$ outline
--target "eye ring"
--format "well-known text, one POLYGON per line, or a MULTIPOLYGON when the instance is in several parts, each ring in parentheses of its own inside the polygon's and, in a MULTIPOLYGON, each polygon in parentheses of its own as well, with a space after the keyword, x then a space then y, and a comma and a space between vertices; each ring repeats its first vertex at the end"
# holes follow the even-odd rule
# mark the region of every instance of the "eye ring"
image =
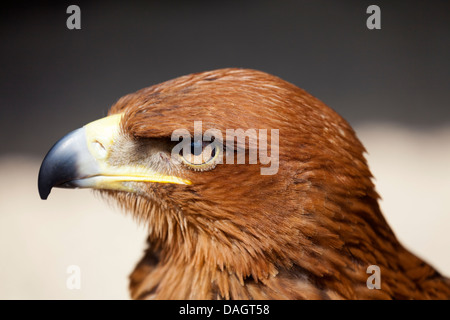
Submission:
POLYGON ((189 149, 186 155, 183 148, 180 152, 180 156, 184 164, 190 168, 196 171, 205 171, 214 169, 217 164, 217 160, 221 152, 221 151, 217 143, 213 142, 205 141, 195 141, 190 144, 190 151, 189 149))

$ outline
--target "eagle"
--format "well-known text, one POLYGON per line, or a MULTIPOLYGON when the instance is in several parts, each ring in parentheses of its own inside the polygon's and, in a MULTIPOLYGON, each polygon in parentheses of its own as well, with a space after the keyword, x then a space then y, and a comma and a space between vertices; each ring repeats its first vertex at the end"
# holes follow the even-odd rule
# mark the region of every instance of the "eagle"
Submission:
POLYGON ((54 145, 43 160, 38 177, 38 187, 41 198, 46 200, 53 187, 70 188, 92 188, 109 200, 115 201, 122 209, 148 228, 147 249, 130 276, 130 296, 136 299, 450 299, 450 281, 430 265, 407 250, 398 240, 381 212, 371 172, 364 155, 365 149, 348 123, 324 103, 298 87, 273 75, 261 71, 237 68, 227 68, 185 75, 121 97, 111 108, 108 115, 68 134, 54 145))

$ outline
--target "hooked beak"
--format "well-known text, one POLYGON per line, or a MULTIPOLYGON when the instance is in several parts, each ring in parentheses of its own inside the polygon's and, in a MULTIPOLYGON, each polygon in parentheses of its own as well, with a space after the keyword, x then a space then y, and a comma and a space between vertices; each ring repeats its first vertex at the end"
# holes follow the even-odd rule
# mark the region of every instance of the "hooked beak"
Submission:
POLYGON ((125 182, 150 182, 184 184, 191 184, 190 181, 174 176, 165 175, 146 167, 131 164, 118 166, 110 163, 108 159, 115 142, 120 134, 120 128, 121 114, 115 114, 90 123, 79 129, 72 131, 57 142, 46 155, 41 165, 38 178, 38 188, 41 199, 47 199, 53 187, 64 188, 84 188, 103 189, 134 192, 133 187, 125 182))

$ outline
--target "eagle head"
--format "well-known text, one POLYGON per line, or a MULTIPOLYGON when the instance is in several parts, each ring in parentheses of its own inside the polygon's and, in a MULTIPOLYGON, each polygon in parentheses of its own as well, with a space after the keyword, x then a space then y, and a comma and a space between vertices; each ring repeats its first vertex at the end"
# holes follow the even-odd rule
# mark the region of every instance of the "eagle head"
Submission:
POLYGON ((398 271, 402 255, 408 254, 398 243, 379 210, 378 199, 365 158, 364 148, 347 122, 330 108, 303 90, 279 78, 260 71, 241 69, 222 69, 183 76, 124 96, 113 105, 107 117, 90 123, 70 133, 55 144, 43 161, 39 175, 39 193, 45 200, 53 187, 76 188, 92 188, 116 202, 139 221, 148 227, 148 250, 131 277, 131 293, 134 298, 329 298, 388 297, 396 292, 395 286, 386 280, 383 292, 366 288, 366 268, 374 263, 385 269, 398 271))

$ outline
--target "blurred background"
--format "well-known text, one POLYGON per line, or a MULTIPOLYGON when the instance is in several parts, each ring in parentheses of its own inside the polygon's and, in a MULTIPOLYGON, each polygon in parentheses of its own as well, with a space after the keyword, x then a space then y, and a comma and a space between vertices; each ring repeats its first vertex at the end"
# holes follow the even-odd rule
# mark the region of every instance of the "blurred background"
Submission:
POLYGON ((0 23, 1 52, 0 123, 0 299, 127 299, 128 276, 141 256, 146 232, 128 216, 109 206, 86 190, 54 190, 47 201, 40 201, 37 189, 37 178, 40 162, 54 142, 70 131, 105 115, 112 104, 123 95, 184 74, 226 67, 254 68, 274 74, 306 90, 323 101, 349 121, 368 150, 368 158, 382 202, 383 212, 404 245, 437 267, 439 271, 450 276, 450 94, 449 85, 450 63, 450 1, 352 1, 313 0, 307 1, 153 1, 119 2, 109 1, 43 2, 2 4, 0 23), (70 30, 66 28, 67 6, 77 4, 81 10, 81 30, 70 30), (381 30, 368 30, 366 7, 376 3, 381 9, 381 30), (81 288, 77 290, 66 289, 67 269, 72 264, 81 268, 81 288))

